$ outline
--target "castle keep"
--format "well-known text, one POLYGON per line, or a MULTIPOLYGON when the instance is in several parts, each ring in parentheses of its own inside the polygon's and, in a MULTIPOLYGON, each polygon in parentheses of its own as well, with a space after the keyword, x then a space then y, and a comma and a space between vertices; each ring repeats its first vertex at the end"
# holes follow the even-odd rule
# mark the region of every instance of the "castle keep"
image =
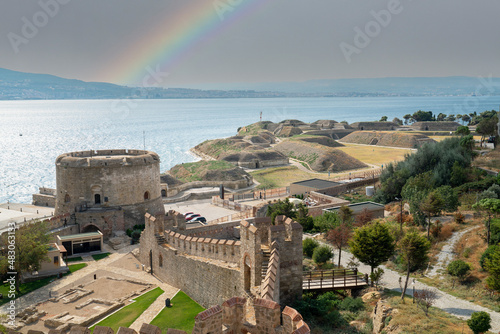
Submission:
POLYGON ((71 214, 71 218, 80 226, 80 232, 88 232, 100 230, 105 238, 110 237, 113 231, 123 231, 142 221, 145 213, 158 214, 164 214, 164 209, 161 197, 160 180, 160 160, 158 155, 154 152, 139 150, 99 150, 97 151, 85 151, 62 154, 56 160, 56 172, 55 215, 71 214))
POLYGON ((251 218, 244 220, 190 228, 186 228, 184 216, 174 211, 170 211, 167 216, 156 216, 146 214, 146 227, 141 236, 140 245, 140 261, 149 267, 152 273, 169 284, 181 289, 205 307, 221 303, 234 296, 248 296, 266 299, 284 305, 290 304, 293 300, 302 296, 302 225, 282 216, 277 217, 275 224, 268 218, 251 218))

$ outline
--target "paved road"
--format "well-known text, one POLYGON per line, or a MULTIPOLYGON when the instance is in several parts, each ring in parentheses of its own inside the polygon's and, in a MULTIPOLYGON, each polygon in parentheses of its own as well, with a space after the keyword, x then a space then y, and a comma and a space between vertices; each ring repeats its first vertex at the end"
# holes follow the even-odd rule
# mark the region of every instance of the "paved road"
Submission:
MULTIPOLYGON (((450 314, 458 317, 462 319, 469 319, 471 314, 478 311, 484 311, 490 314, 491 318, 491 327, 490 331, 495 332, 500 332, 500 314, 489 309, 475 304, 465 300, 460 299, 420 282, 415 281, 415 289, 418 290, 426 288, 436 291, 437 295, 437 299, 434 306, 441 309, 450 314)), ((380 267, 385 271, 382 280, 381 285, 389 289, 400 292, 399 283, 400 277, 404 283, 405 276, 401 276, 396 272, 382 265, 380 267)), ((346 267, 351 256, 353 255, 346 251, 342 251, 341 264, 346 267)), ((360 272, 366 273, 370 273, 370 267, 361 263, 358 267, 360 272)), ((412 287, 409 281, 409 285, 406 294, 412 297, 412 287)))

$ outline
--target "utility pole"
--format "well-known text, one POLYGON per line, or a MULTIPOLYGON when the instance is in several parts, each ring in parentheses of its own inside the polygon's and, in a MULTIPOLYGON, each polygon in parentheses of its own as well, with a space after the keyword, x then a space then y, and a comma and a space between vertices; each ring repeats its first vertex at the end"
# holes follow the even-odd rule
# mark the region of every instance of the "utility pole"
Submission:
POLYGON ((260 122, 262 122, 262 110, 260 113, 260 122))

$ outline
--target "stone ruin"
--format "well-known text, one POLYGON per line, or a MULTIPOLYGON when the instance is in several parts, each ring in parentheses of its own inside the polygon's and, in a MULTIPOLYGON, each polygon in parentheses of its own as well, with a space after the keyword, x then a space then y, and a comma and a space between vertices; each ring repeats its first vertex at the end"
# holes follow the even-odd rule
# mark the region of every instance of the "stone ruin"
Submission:
MULTIPOLYGON (((303 320, 302 316, 294 309, 287 306, 281 312, 279 304, 271 300, 257 298, 249 300, 241 297, 233 297, 223 303, 212 307, 198 314, 195 318, 195 323, 192 334, 230 334, 241 333, 264 334, 306 334, 310 333, 310 328, 303 320)), ((138 333, 134 329, 128 328, 120 327, 115 334, 161 334, 162 330, 158 327, 150 324, 143 324, 138 333)), ((68 332, 70 334, 90 334, 90 330, 86 327, 77 325, 66 329, 50 329, 47 334, 62 334, 68 332)), ((114 331, 110 327, 96 326, 94 330, 94 334, 114 334, 114 331)), ((174 329, 167 329, 166 334, 187 334, 185 331, 174 329)), ((27 334, 46 334, 41 331, 29 330, 27 334)))

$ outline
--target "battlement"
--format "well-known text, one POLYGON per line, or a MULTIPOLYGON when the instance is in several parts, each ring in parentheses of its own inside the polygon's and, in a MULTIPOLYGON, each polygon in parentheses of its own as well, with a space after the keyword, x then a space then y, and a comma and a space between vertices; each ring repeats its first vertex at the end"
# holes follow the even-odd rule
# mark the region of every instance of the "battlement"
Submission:
POLYGON ((224 261, 238 263, 239 263, 241 242, 235 240, 195 237, 188 236, 171 231, 165 231, 164 236, 167 244, 181 252, 186 254, 224 261))
POLYGON ((154 164, 159 164, 160 160, 159 156, 155 152, 140 150, 134 150, 119 149, 115 150, 100 150, 82 151, 66 153, 58 156, 56 160, 56 166, 75 168, 104 167, 139 166, 142 166, 154 164))

